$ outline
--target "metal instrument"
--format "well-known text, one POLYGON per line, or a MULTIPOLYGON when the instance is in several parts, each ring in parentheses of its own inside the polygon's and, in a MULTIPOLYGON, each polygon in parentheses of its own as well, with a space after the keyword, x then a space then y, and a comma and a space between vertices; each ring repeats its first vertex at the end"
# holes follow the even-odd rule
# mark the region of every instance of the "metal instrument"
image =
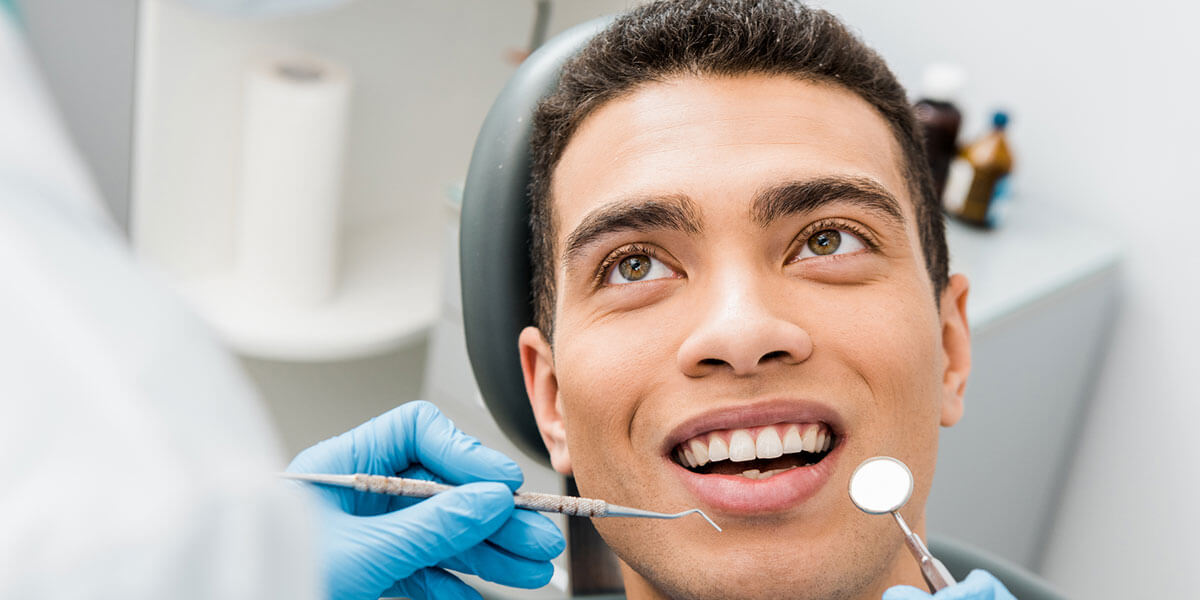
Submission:
POLYGON ((888 456, 878 456, 867 459, 857 467, 850 480, 849 495, 859 509, 869 514, 892 514, 905 536, 906 546, 919 563, 922 574, 930 590, 935 593, 940 590, 955 584, 955 580, 946 567, 932 555, 920 537, 912 531, 898 511, 905 505, 911 496, 914 485, 912 473, 902 461, 888 456))
MULTIPOLYGON (((675 519, 695 513, 703 518, 718 531, 723 530, 700 509, 692 509, 673 514, 657 512, 622 506, 595 499, 533 492, 518 492, 513 494, 516 507, 542 512, 558 513, 570 516, 595 518, 602 517, 631 517, 661 519, 675 519)), ((296 480, 355 489, 359 491, 418 498, 427 498, 441 492, 453 489, 455 486, 424 480, 364 474, 341 475, 323 474, 281 473, 281 477, 296 480)))

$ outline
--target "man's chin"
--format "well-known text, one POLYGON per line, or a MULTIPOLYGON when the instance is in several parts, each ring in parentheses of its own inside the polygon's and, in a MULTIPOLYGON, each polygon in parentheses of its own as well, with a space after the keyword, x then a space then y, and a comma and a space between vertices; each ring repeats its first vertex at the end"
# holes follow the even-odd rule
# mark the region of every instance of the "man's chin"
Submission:
POLYGON ((899 554, 898 536, 887 536, 892 531, 869 522, 866 527, 807 527, 801 522, 780 523, 777 519, 763 519, 775 525, 750 526, 745 522, 718 533, 699 520, 686 526, 680 521, 659 522, 652 532, 645 529, 648 523, 597 520, 598 530, 621 559, 629 599, 662 598, 697 600, 737 598, 752 599, 804 598, 831 599, 878 598, 889 582, 899 554))
POLYGON ((677 563, 655 560, 648 563, 638 561, 635 568, 623 560, 623 573, 628 597, 632 600, 644 600, 648 598, 669 598, 675 600, 719 600, 734 598, 749 600, 786 598, 795 599, 847 600, 866 597, 878 598, 887 584, 878 575, 887 568, 845 569, 847 559, 840 557, 832 561, 826 559, 814 560, 797 553, 790 553, 787 545, 781 542, 768 552, 731 552, 715 561, 682 558, 677 563))

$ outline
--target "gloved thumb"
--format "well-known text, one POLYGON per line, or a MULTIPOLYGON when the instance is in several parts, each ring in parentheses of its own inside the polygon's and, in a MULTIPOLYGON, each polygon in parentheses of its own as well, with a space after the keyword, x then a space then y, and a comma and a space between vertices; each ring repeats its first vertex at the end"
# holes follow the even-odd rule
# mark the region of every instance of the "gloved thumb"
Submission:
POLYGON ((903 585, 892 587, 886 590, 882 596, 881 600, 926 600, 934 597, 927 592, 911 586, 903 585))
POLYGON ((924 599, 947 600, 1016 600, 999 580, 985 570, 977 569, 971 572, 967 578, 932 595, 922 590, 908 586, 896 586, 889 589, 884 593, 881 600, 920 600, 924 599))
POLYGON ((364 518, 370 522, 363 533, 374 539, 363 541, 379 555, 374 557, 372 563, 386 569, 389 582, 405 578, 420 569, 433 566, 446 559, 455 556, 480 543, 493 534, 508 520, 514 509, 512 492, 505 484, 493 482, 479 482, 460 486, 398 511, 364 518))

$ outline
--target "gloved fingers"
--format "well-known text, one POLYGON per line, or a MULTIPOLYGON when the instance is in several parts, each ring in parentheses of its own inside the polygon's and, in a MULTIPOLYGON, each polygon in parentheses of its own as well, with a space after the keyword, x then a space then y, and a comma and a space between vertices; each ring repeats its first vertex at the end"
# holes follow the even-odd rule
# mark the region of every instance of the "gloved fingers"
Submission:
POLYGON ((523 482, 523 475, 516 463, 502 453, 482 445, 477 439, 460 431, 433 405, 427 402, 410 402, 391 412, 402 411, 400 417, 391 419, 393 423, 404 427, 393 427, 393 434, 400 440, 412 443, 392 444, 392 448, 402 448, 408 450, 403 467, 396 467, 395 471, 406 468, 413 463, 418 463, 448 483, 459 484, 475 481, 499 481, 509 486, 510 490, 515 492, 523 482))
POLYGON ((515 491, 523 481, 523 476, 517 464, 499 452, 483 446, 477 439, 460 431, 432 403, 416 401, 399 406, 345 433, 322 442, 300 453, 287 469, 294 472, 347 474, 364 473, 392 476, 418 464, 448 483, 459 484, 477 481, 500 481, 515 491))
POLYGON ((510 517, 514 509, 512 494, 505 485, 493 482, 481 482, 466 485, 438 494, 404 510, 363 518, 366 525, 363 542, 372 550, 371 562, 387 572, 396 580, 400 580, 419 569, 435 565, 480 543, 499 529, 510 517))
POLYGON ((508 586, 531 589, 544 586, 549 582, 553 574, 553 565, 547 560, 537 561, 519 557, 505 551, 489 543, 484 542, 462 553, 441 562, 438 566, 447 569, 478 576, 485 580, 508 586))
POLYGON ((892 587, 886 590, 882 596, 881 600, 923 600, 933 598, 933 596, 925 591, 911 586, 903 585, 892 587))
POLYGON ((977 569, 972 571, 963 581, 944 589, 933 595, 921 590, 908 586, 897 586, 886 590, 881 600, 918 600, 931 598, 937 600, 1015 600, 1014 596, 1005 588, 1003 584, 987 571, 977 569))
POLYGON ((967 578, 955 585, 945 589, 934 595, 936 600, 1016 600, 1002 583, 986 570, 977 569, 970 572, 967 578))
POLYGON ((518 557, 536 561, 545 561, 560 555, 565 548, 565 538, 557 526, 547 517, 534 511, 518 509, 500 528, 497 532, 487 538, 488 542, 518 557))
MULTIPOLYGON (((565 549, 565 539, 559 528, 546 516, 530 510, 515 510, 510 518, 496 533, 489 537, 487 541, 519 557, 537 561, 548 560, 557 556, 565 549)), ((443 480, 419 465, 414 465, 398 476, 414 479, 443 482, 443 480)), ((388 510, 398 510, 416 504, 420 499, 392 496, 388 510)))
POLYGON ((444 598, 454 600, 482 600, 481 595, 476 591, 453 575, 441 569, 435 568, 426 568, 417 571, 407 578, 396 583, 382 594, 383 597, 402 597, 414 600, 440 600, 444 598))

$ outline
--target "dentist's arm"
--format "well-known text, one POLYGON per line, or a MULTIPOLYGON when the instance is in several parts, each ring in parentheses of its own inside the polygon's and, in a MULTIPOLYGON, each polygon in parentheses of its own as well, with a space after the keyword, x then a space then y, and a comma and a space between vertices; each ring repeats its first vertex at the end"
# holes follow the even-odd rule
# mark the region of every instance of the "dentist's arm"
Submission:
POLYGON ((561 553, 566 544, 560 531, 543 515, 514 508, 512 494, 524 480, 517 464, 460 431, 429 402, 413 402, 401 406, 346 433, 305 450, 290 464, 288 471, 310 473, 401 475, 461 485, 456 489, 422 500, 359 492, 344 488, 312 487, 322 506, 322 525, 318 546, 331 598, 374 600, 382 595, 418 598, 480 598, 478 594, 445 570, 471 573, 491 582, 532 589, 547 584, 554 570, 548 560, 561 553))

